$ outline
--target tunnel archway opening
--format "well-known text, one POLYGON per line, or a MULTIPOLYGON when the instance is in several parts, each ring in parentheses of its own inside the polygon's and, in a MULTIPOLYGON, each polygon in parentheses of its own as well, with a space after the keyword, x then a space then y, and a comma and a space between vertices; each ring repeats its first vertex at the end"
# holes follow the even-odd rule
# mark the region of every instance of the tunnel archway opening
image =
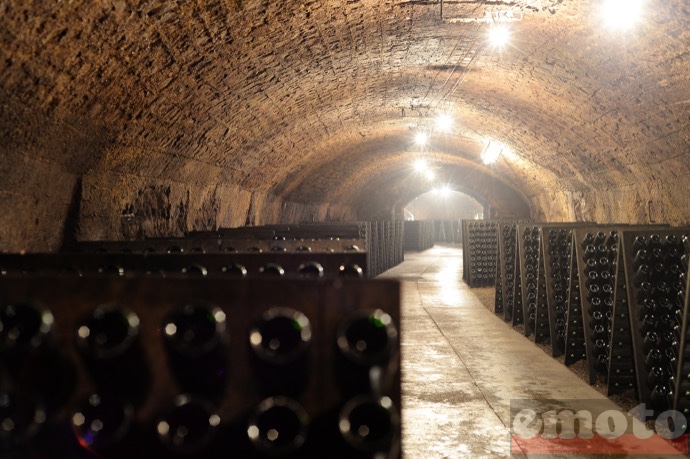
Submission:
POLYGON ((487 218, 489 214, 488 204, 482 202, 469 194, 459 191, 444 189, 438 189, 423 193, 413 199, 403 206, 404 220, 454 220, 487 218))

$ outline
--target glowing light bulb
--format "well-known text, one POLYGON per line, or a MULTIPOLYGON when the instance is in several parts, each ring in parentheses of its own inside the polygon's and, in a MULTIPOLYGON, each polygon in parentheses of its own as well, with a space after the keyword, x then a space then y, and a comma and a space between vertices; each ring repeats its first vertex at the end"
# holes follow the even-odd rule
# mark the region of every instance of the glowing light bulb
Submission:
POLYGON ((414 163, 414 169, 418 172, 423 172, 427 170, 428 166, 426 160, 422 159, 417 159, 414 163))
POLYGON ((504 145, 498 142, 490 141, 482 153, 481 156, 483 163, 487 165, 492 164, 497 161, 505 147, 504 145))
POLYGON ((502 48, 507 45, 510 39, 510 31, 508 27, 504 24, 498 23, 500 24, 492 24, 492 25, 489 31, 489 41, 492 47, 497 48, 502 48))
POLYGON ((451 116, 447 114, 441 114, 436 121, 437 129, 442 132, 449 132, 452 128, 453 124, 453 120, 451 116))
POLYGON ((430 170, 426 170, 424 173, 427 180, 431 181, 434 180, 435 176, 435 174, 430 170))
POLYGON ((640 20, 643 14, 643 0, 606 0, 602 6, 601 13, 603 22, 608 28, 616 30, 624 30, 630 28, 640 20))

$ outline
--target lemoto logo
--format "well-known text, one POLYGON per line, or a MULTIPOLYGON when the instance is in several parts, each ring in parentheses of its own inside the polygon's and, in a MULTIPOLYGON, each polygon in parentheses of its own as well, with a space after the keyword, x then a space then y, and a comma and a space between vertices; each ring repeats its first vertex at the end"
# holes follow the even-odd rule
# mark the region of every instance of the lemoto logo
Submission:
POLYGON ((558 456, 579 455, 595 456, 600 455, 614 456, 619 455, 649 455, 669 457, 688 457, 687 418, 681 413, 670 410, 657 414, 642 403, 626 413, 608 400, 511 400, 511 456, 538 455, 558 456))

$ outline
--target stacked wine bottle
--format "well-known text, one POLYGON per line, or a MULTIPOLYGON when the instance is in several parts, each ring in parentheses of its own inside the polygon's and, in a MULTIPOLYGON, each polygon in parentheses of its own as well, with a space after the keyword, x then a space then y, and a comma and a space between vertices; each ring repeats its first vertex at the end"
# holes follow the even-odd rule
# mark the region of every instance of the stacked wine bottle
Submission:
POLYGON ((578 264, 577 271, 580 281, 580 287, 579 294, 583 311, 580 317, 582 324, 584 342, 587 353, 585 357, 589 364, 589 377, 592 384, 597 383, 597 376, 601 375, 604 379, 608 378, 611 335, 612 335, 614 295, 616 284, 616 273, 618 246, 618 233, 617 229, 599 228, 586 228, 576 230, 576 252, 578 264))
POLYGON ((518 244, 518 253, 523 254, 520 258, 520 263, 515 265, 519 272, 519 278, 524 279, 524 288, 521 289, 522 293, 522 305, 524 305, 524 311, 515 310, 516 315, 522 313, 525 326, 524 335, 529 337, 535 330, 537 319, 537 306, 539 299, 538 283, 540 274, 539 270, 540 246, 540 241, 539 226, 526 225, 528 226, 521 225, 520 228, 521 237, 518 244))
POLYGON ((496 258, 498 243, 498 222, 489 220, 487 221, 470 221, 464 226, 465 230, 463 237, 467 242, 465 249, 467 262, 463 267, 463 271, 467 276, 465 280, 470 287, 487 287, 495 284, 496 272, 496 258))
POLYGON ((80 275, 154 275, 161 276, 183 274, 201 277, 219 275, 229 278, 246 277, 283 277, 290 278, 313 277, 363 277, 368 267, 368 254, 360 251, 317 253, 302 251, 294 253, 273 252, 239 253, 178 253, 164 254, 156 253, 147 255, 128 253, 99 253, 3 254, 0 258, 0 265, 7 273, 68 273, 80 275))
POLYGON ((636 361, 636 375, 640 401, 649 402, 656 411, 662 411, 673 406, 675 395, 680 347, 679 340, 684 314, 684 304, 677 300, 684 297, 686 284, 682 279, 688 273, 683 267, 681 259, 686 252, 681 239, 689 233, 682 229, 659 229, 648 231, 625 231, 623 243, 625 254, 627 285, 630 308, 633 343, 636 361))
POLYGON ((424 251, 434 246, 435 242, 434 232, 435 225, 435 221, 428 221, 413 220, 404 222, 404 249, 411 251, 424 251))
POLYGON ((517 248, 517 224, 506 223, 500 225, 499 240, 500 262, 502 284, 501 287, 501 295, 503 299, 503 318, 507 321, 512 321, 516 298, 515 296, 517 279, 516 278, 517 248))
POLYGON ((494 312, 499 315, 503 315, 503 306, 504 302, 503 297, 503 281, 501 265, 500 254, 497 254, 496 267, 495 289, 494 302, 494 312))
MULTIPOLYGON (((637 387, 630 315, 630 308, 625 270, 625 258, 622 253, 622 241, 620 232, 615 243, 616 251, 611 245, 611 258, 612 270, 615 276, 614 283, 614 300, 611 325, 610 329, 611 335, 609 361, 609 368, 607 380, 607 391, 608 395, 618 394, 633 390, 639 399, 637 387)), ((590 380, 593 381, 599 377, 593 373, 590 365, 590 380)))
POLYGON ((181 246, 196 247, 207 247, 202 240, 211 240, 225 252, 239 250, 288 252, 293 251, 316 251, 324 248, 336 251, 350 251, 353 245, 367 254, 367 276, 373 277, 402 262, 404 258, 404 227, 402 221, 388 220, 383 221, 349 222, 318 222, 289 225, 270 225, 234 228, 222 228, 212 231, 195 231, 187 234, 188 241, 180 241, 181 246))
POLYGON ((538 249, 536 253, 537 279, 537 285, 536 312, 533 326, 535 343, 541 344, 550 342, 550 328, 546 277, 546 273, 544 257, 544 247, 542 239, 542 228, 538 226, 539 230, 539 240, 538 249))
MULTIPOLYGON (((683 236, 683 245, 685 252, 681 259, 681 264, 683 271, 679 276, 679 281, 685 285, 686 289, 676 297, 676 305, 678 309, 683 311, 675 317, 680 320, 681 326, 674 325, 674 331, 679 342, 678 365, 678 375, 676 383, 673 409, 683 414, 688 419, 690 417, 690 309, 688 296, 690 296, 690 280, 688 276, 689 271, 688 262, 690 251, 690 236, 683 236)), ((685 427, 686 433, 688 430, 688 426, 686 423, 685 427)))
POLYGON ((565 351, 566 337, 567 306, 569 281, 572 259, 572 228, 555 227, 544 227, 542 232, 546 232, 547 236, 542 236, 544 247, 544 263, 550 326, 550 332, 552 348, 552 353, 554 357, 562 355, 565 351))

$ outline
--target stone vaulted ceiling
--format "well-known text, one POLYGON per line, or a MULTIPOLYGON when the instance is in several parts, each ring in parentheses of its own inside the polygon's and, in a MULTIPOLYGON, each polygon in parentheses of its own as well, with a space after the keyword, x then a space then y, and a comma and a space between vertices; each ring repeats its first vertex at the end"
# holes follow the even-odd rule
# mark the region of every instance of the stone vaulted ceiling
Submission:
POLYGON ((84 238, 115 238, 178 234, 190 229, 316 219, 389 218, 431 185, 412 170, 413 160, 424 156, 433 166, 439 181, 488 202, 496 216, 528 216, 546 221, 573 220, 688 223, 690 68, 690 4, 682 0, 648 1, 641 22, 626 32, 602 28, 600 0, 483 0, 429 1, 370 0, 314 1, 203 0, 152 1, 6 0, 0 3, 0 114, 0 242, 11 248, 55 248, 68 232, 84 238), (499 50, 488 45, 487 34, 493 20, 507 20, 512 32, 510 44, 499 50), (436 115, 449 113, 455 121, 450 133, 434 130, 423 150, 413 142, 417 130, 432 130, 436 115), (490 139, 505 144, 512 152, 485 166, 480 156, 490 139))

